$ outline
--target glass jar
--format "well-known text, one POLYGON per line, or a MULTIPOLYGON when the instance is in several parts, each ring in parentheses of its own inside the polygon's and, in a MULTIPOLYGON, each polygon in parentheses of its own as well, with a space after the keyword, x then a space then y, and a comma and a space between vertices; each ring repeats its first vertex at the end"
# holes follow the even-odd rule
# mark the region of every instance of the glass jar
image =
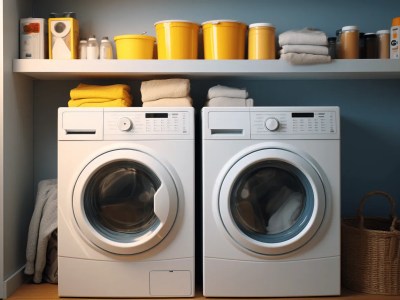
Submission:
POLYGON ((376 32, 378 41, 378 57, 382 59, 386 59, 390 58, 390 31, 388 30, 380 30, 376 32))
POLYGON ((374 59, 378 58, 378 44, 377 35, 374 33, 365 33, 364 37, 365 41, 365 58, 368 59, 374 59))
POLYGON ((345 59, 358 59, 359 57, 359 30, 357 26, 345 26, 342 28, 342 32, 340 40, 341 44, 340 46, 341 50, 342 58, 345 59))

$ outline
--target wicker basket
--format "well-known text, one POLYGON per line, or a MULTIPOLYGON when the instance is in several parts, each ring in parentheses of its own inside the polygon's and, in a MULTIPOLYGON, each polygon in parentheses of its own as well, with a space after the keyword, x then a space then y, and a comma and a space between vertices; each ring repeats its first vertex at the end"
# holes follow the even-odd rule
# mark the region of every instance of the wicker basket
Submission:
POLYGON ((370 294, 393 295, 400 295, 400 238, 399 223, 396 216, 395 201, 389 194, 381 191, 373 191, 365 195, 361 200, 357 218, 343 219, 341 227, 342 237, 342 282, 344 286, 352 290, 370 294), (391 203, 391 217, 387 219, 378 217, 364 217, 363 213, 364 205, 368 198, 379 195, 384 197, 391 203))

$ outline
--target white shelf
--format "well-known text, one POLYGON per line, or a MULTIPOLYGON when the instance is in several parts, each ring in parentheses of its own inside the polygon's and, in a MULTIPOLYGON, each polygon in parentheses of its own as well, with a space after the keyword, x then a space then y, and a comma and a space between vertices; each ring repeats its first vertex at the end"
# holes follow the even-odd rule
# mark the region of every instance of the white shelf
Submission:
POLYGON ((245 60, 126 60, 45 60, 13 59, 13 71, 40 80, 57 80, 91 78, 136 78, 140 79, 152 77, 183 76, 189 78, 204 78, 211 79, 217 77, 237 77, 253 79, 400 79, 400 60, 381 59, 345 60, 334 60, 328 64, 294 66, 279 60, 267 60, 261 61, 245 60))

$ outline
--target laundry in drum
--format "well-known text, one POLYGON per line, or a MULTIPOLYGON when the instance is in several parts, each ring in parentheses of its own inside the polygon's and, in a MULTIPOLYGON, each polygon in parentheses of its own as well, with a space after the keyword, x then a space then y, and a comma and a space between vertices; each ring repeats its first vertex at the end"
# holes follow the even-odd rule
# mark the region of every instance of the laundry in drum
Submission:
POLYGON ((263 168, 248 176, 239 187, 235 196, 237 200, 237 217, 242 220, 240 223, 245 225, 247 230, 260 234, 277 234, 289 229, 295 224, 302 210, 304 199, 304 193, 294 181, 292 177, 285 172, 274 168, 263 168))

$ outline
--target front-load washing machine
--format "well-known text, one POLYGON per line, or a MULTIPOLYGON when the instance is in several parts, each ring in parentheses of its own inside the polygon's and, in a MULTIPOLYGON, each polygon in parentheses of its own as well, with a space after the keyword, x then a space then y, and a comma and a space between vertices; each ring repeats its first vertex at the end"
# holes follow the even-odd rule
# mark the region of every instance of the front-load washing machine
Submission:
POLYGON ((269 297, 335 295, 340 294, 340 117, 338 107, 292 107, 210 108, 202 109, 203 225, 203 292, 206 297, 269 297))
POLYGON ((60 108, 58 114, 58 282, 59 296, 70 297, 194 297, 194 108, 60 108))

